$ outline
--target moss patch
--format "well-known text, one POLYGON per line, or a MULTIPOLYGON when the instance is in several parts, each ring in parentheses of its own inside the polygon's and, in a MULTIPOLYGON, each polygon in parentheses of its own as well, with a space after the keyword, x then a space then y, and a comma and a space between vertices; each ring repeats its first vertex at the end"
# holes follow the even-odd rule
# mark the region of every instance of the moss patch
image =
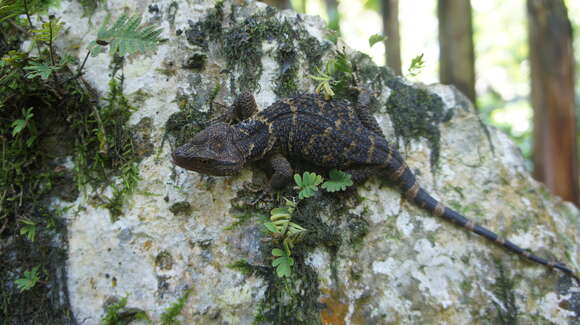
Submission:
POLYGON ((437 167, 440 151, 440 137, 439 124, 448 121, 452 116, 452 111, 445 112, 443 100, 438 96, 431 93, 426 90, 407 85, 396 79, 387 80, 387 85, 393 92, 390 96, 386 104, 386 110, 390 114, 395 130, 396 137, 401 137, 407 141, 413 139, 424 138, 428 140, 431 148, 430 162, 433 170, 437 167))
POLYGON ((496 260, 497 270, 498 268, 498 274, 493 290, 494 294, 501 300, 502 305, 500 305, 494 300, 492 300, 497 312, 496 321, 499 324, 508 325, 517 325, 518 323, 519 311, 516 302, 513 280, 508 278, 503 265, 499 260, 496 260))
POLYGON ((296 94, 298 90, 297 76, 300 69, 300 63, 302 56, 312 73, 320 64, 322 56, 330 48, 330 44, 322 44, 315 38, 309 35, 301 24, 297 24, 287 19, 280 19, 276 17, 277 11, 270 7, 246 18, 241 21, 237 21, 237 16, 244 6, 232 5, 229 19, 231 26, 225 29, 222 26, 224 19, 224 3, 219 1, 203 20, 195 23, 191 23, 185 34, 190 44, 198 46, 205 51, 210 51, 210 45, 213 41, 218 49, 211 55, 219 55, 225 58, 228 71, 230 75, 230 88, 235 93, 237 88, 240 91, 255 91, 258 87, 258 83, 263 69, 261 60, 264 55, 263 48, 264 42, 276 42, 274 57, 279 66, 277 75, 274 80, 275 86, 275 93, 279 96, 284 97, 296 94))
MULTIPOLYGON (((9 323, 27 324, 40 323, 69 324, 75 322, 69 308, 66 284, 66 228, 59 218, 65 210, 52 207, 52 199, 55 195, 65 201, 74 201, 87 184, 98 190, 113 185, 113 196, 100 195, 98 202, 111 210, 112 215, 120 216, 124 198, 138 182, 137 164, 140 158, 134 149, 133 131, 125 125, 133 110, 122 93, 122 79, 112 79, 109 94, 102 105, 98 105, 94 91, 73 76, 73 72, 66 68, 55 71, 46 79, 28 76, 25 68, 35 62, 50 62, 49 52, 43 44, 38 58, 18 51, 21 40, 26 38, 13 28, 21 22, 16 18, 11 24, 1 23, 0 46, 0 152, 2 156, 0 168, 0 257, 3 261, 0 265, 0 319, 9 323), (13 284, 27 271, 38 268, 40 280, 32 288, 21 293, 13 284), (75 168, 70 167, 71 156, 75 168)), ((60 59, 58 53, 51 53, 57 63, 60 59)))

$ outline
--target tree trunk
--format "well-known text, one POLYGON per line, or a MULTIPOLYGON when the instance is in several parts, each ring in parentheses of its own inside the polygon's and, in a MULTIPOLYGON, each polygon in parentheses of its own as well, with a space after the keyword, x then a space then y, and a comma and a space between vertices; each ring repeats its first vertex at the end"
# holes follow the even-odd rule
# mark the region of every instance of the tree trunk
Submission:
POLYGON ((576 149, 576 141, 574 77, 574 62, 572 40, 572 27, 567 15, 567 10, 562 0, 527 0, 530 50, 531 80, 531 95, 534 112, 534 176, 539 180, 545 183, 554 193, 569 201, 579 204, 578 179, 578 171, 576 149))
POLYGON ((398 12, 399 0, 381 0, 381 7, 383 22, 383 32, 385 36, 387 36, 385 48, 386 52, 386 62, 388 67, 389 67, 398 75, 402 75, 401 64, 400 35, 399 28, 398 12))
POLYGON ((439 37, 440 55, 440 79, 441 83, 454 85, 474 103, 476 99, 475 88, 475 69, 474 64, 475 58, 474 51, 471 4, 469 0, 438 0, 439 37))

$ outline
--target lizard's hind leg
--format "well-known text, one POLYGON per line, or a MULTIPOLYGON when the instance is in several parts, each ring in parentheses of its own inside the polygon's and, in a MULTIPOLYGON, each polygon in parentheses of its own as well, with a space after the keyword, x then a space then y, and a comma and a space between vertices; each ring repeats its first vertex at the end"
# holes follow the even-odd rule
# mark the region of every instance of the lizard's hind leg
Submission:
POLYGON ((369 106, 373 99, 372 95, 369 91, 360 89, 358 96, 358 102, 354 105, 353 105, 356 112, 358 118, 365 128, 380 136, 384 138, 384 134, 377 121, 373 114, 371 112, 369 106))

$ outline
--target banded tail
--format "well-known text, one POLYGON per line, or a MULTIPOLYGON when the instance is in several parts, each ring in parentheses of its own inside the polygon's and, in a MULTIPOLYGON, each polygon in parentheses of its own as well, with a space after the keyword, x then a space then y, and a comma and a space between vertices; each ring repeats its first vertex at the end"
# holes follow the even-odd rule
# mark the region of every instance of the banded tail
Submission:
POLYGON ((394 157, 387 162, 387 167, 390 171, 389 178, 397 183, 402 190, 406 198, 417 206, 428 211, 434 215, 450 221, 495 243, 531 261, 547 266, 551 268, 560 270, 573 278, 580 285, 580 280, 571 269, 564 264, 559 262, 551 262, 537 256, 521 248, 515 244, 498 236, 497 234, 479 225, 439 202, 430 195, 423 189, 419 185, 414 174, 404 162, 400 156, 396 154, 395 155, 399 157, 394 157))

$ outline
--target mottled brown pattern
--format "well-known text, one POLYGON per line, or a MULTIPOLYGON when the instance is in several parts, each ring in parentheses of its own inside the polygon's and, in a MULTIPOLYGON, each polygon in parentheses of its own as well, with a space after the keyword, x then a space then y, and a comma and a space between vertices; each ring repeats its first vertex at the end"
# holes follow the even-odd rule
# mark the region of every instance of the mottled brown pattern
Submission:
POLYGON ((436 216, 446 219, 537 263, 556 268, 570 275, 580 282, 571 270, 562 263, 552 263, 527 252, 509 241, 501 239, 493 232, 479 225, 439 202, 421 188, 415 176, 396 149, 388 143, 376 120, 365 106, 338 99, 326 100, 319 95, 307 94, 281 100, 257 113, 254 98, 244 93, 232 106, 231 121, 243 120, 236 124, 217 123, 198 133, 190 143, 175 150, 173 157, 175 164, 185 168, 207 174, 222 176, 235 174, 250 162, 260 160, 266 161, 273 172, 270 184, 273 189, 285 187, 291 179, 293 171, 290 161, 298 158, 327 169, 337 168, 351 174, 354 181, 358 183, 373 175, 388 175, 390 179, 396 182, 408 200, 436 216))

